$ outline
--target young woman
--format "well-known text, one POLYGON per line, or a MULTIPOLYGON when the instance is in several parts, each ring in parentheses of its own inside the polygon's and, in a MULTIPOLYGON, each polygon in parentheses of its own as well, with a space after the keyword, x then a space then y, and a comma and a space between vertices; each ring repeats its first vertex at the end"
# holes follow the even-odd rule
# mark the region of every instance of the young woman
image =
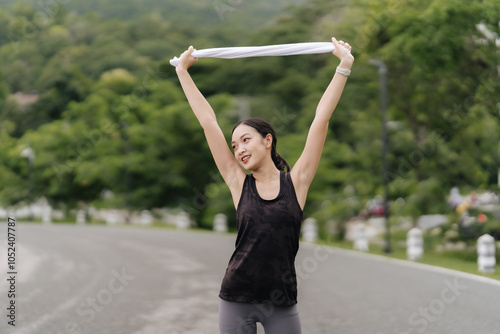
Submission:
POLYGON ((341 60, 332 80, 319 102, 314 119, 311 125, 303 152, 293 168, 276 152, 276 136, 268 122, 258 119, 241 120, 233 129, 232 140, 233 155, 217 122, 215 113, 190 76, 187 70, 198 60, 191 55, 194 50, 192 46, 182 54, 176 72, 188 101, 204 132, 217 167, 230 190, 237 213, 237 227, 238 231, 235 250, 230 260, 220 289, 219 324, 221 334, 247 334, 256 333, 256 322, 261 322, 267 334, 297 334, 301 332, 297 307, 297 283, 294 265, 295 256, 298 250, 301 221, 308 190, 317 169, 327 133, 330 118, 339 100, 354 61, 349 44, 332 38, 335 49, 332 53, 341 60), (247 175, 245 169, 253 172, 247 175))

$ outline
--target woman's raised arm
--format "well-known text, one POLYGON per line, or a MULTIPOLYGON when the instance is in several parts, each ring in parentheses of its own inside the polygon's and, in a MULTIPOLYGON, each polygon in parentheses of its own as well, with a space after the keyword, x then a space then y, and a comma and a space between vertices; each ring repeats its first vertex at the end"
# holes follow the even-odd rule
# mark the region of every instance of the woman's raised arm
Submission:
POLYGON ((353 63, 354 59, 350 52, 351 48, 349 44, 332 38, 335 49, 332 53, 340 59, 340 63, 334 76, 322 97, 317 107, 315 116, 309 131, 303 152, 291 171, 291 175, 294 185, 299 203, 303 208, 307 196, 307 192, 316 172, 322 152, 327 133, 329 121, 337 105, 345 85, 353 63), (338 71, 348 73, 340 73, 338 71))
MULTIPOLYGON (((194 49, 191 45, 180 57, 176 70, 181 85, 189 103, 193 111, 204 131, 208 144, 217 167, 229 188, 235 201, 239 198, 246 173, 233 156, 226 142, 224 135, 217 122, 215 113, 210 105, 195 84, 188 72, 189 67, 197 62, 197 58, 190 56, 194 49)), ((236 201, 234 206, 238 205, 236 201)))

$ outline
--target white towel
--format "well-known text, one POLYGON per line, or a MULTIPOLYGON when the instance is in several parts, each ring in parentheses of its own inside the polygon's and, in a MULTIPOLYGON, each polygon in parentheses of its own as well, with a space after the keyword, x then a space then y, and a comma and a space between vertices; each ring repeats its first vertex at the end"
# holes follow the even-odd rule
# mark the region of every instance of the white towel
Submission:
MULTIPOLYGON (((335 48, 332 42, 311 42, 307 43, 298 43, 262 46, 250 47, 233 47, 215 48, 196 50, 192 53, 192 56, 197 58, 204 57, 211 57, 227 59, 264 56, 282 56, 308 54, 315 54, 332 52, 335 48)), ((170 60, 171 65, 178 66, 179 58, 175 57, 170 60)))

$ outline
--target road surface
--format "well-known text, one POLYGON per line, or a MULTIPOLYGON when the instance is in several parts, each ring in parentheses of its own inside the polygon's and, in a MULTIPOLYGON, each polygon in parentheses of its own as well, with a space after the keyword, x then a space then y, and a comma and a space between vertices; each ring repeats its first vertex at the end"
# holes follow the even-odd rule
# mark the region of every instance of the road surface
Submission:
MULTIPOLYGON (((62 333, 101 334, 207 334, 218 333, 218 292, 223 275, 234 245, 235 235, 151 228, 94 226, 17 224, 16 239, 17 244, 15 294, 15 327, 8 325, 8 292, 11 287, 7 273, 7 224, 3 221, 0 225, 0 307, 1 311, 0 334, 58 334, 62 333)), ((499 282, 457 272, 338 249, 302 243, 296 262, 299 282, 299 308, 303 334, 338 333, 404 334, 409 333, 499 333, 498 312, 500 289, 499 282)))

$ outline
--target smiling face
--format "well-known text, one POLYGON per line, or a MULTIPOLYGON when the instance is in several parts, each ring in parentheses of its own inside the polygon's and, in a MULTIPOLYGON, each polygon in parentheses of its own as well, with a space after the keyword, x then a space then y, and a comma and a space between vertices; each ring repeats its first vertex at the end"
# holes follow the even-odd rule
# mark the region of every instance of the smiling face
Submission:
POLYGON ((240 124, 235 129, 232 136, 232 141, 231 145, 234 151, 235 158, 242 164, 245 169, 250 170, 256 170, 266 159, 270 159, 270 155, 272 143, 272 137, 269 133, 264 139, 262 136, 257 130, 252 127, 245 124, 240 124))

